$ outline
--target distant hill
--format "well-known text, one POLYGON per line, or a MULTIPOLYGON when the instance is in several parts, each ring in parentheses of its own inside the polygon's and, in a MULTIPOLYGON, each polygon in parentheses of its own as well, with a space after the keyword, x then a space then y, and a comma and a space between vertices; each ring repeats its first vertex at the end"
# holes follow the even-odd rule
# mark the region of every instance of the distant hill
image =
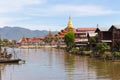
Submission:
MULTIPOLYGON (((2 39, 7 39, 14 40, 18 40, 22 38, 24 36, 29 38, 32 37, 44 37, 45 36, 50 32, 46 30, 32 30, 24 28, 18 27, 7 27, 9 26, 1 28, 0 29, 0 35, 2 39)), ((58 31, 55 31, 51 33, 55 34, 58 33, 56 32, 58 31)))

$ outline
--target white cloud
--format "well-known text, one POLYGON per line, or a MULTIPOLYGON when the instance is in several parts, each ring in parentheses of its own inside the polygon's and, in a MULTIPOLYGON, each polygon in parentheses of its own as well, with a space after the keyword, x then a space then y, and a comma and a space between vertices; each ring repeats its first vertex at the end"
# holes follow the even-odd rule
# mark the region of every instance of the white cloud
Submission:
POLYGON ((53 6, 49 6, 45 9, 46 8, 42 8, 34 9, 34 8, 29 10, 32 10, 28 13, 31 15, 33 15, 36 16, 34 15, 39 16, 47 16, 62 15, 70 15, 71 14, 73 16, 90 16, 103 15, 115 13, 111 10, 105 9, 104 7, 95 5, 55 5, 53 6))
POLYGON ((9 23, 10 22, 14 20, 11 18, 7 18, 3 17, 5 18, 0 18, 0 27, 2 27, 9 23))
POLYGON ((48 30, 55 31, 56 31, 66 28, 64 27, 59 26, 55 25, 57 26, 53 25, 35 25, 34 24, 27 26, 26 24, 26 28, 28 28, 33 30, 47 30, 50 31, 48 30), (34 29, 33 28, 34 25, 34 29))
MULTIPOLYGON (((4 26, 8 25, 9 26, 23 26, 30 29, 44 29, 49 30, 49 28, 53 28, 50 30, 54 30, 63 29, 64 27, 63 28, 59 26, 49 25, 50 24, 46 25, 42 24, 44 26, 42 26, 38 23, 31 23, 31 24, 29 23, 33 21, 31 20, 34 20, 34 22, 41 21, 38 16, 65 16, 63 15, 68 16, 70 15, 75 16, 93 16, 106 15, 115 13, 119 13, 117 12, 112 11, 114 10, 110 10, 104 7, 105 6, 91 5, 51 5, 53 6, 47 5, 47 4, 41 7, 41 6, 38 5, 41 4, 42 4, 46 2, 48 0, 0 0, 0 14, 1 14, 5 16, 4 14, 5 12, 8 17, 0 17, 0 26, 4 26), (21 17, 21 15, 19 14, 15 13, 16 18, 15 16, 14 18, 14 13, 11 15, 9 15, 9 12, 17 12, 19 13, 20 10, 24 15, 25 12, 25 15, 21 17), (29 18, 23 18, 27 16, 29 18), (37 3, 37 6, 32 6, 35 5, 36 5, 37 3), (36 18, 37 16, 38 18, 36 18), (25 21, 22 21, 23 20, 25 21)), ((47 21, 46 22, 47 24, 47 21)))
POLYGON ((56 25, 50 25, 48 24, 49 25, 44 25, 43 23, 43 25, 36 23, 38 24, 34 23, 28 23, 20 22, 24 20, 29 20, 29 18, 28 17, 20 18, 15 18, 5 17, 1 17, 0 20, 0 27, 8 26, 13 27, 17 26, 20 27, 21 27, 33 30, 49 30, 54 31, 63 29, 65 27, 63 27, 56 25))
MULTIPOLYGON (((0 17, 0 27, 9 26, 11 26, 11 23, 14 23, 15 25, 15 21, 17 21, 28 20, 30 18, 26 17, 22 18, 18 17, 17 18, 9 17, 0 17)), ((13 24, 13 26, 14 26, 14 25, 13 24)))
POLYGON ((24 16, 22 16, 19 14, 13 13, 15 12, 19 13, 20 12, 24 12, 24 8, 27 8, 29 6, 41 4, 43 4, 47 1, 45 0, 0 0, 0 27, 2 27, 8 25, 8 26, 12 24, 16 24, 15 23, 17 20, 18 22, 24 20, 26 20, 27 19, 28 21, 28 17, 24 16))
POLYGON ((66 27, 60 26, 55 25, 57 26, 54 25, 43 25, 29 24, 30 25, 26 24, 21 24, 17 25, 13 24, 14 25, 8 25, 11 27, 16 27, 14 26, 26 28, 32 30, 46 30, 50 31, 48 30, 54 31, 58 31, 65 28, 66 27))
POLYGON ((17 11, 25 7, 25 6, 37 4, 41 4, 45 2, 45 0, 0 0, 0 13, 7 13, 17 11))

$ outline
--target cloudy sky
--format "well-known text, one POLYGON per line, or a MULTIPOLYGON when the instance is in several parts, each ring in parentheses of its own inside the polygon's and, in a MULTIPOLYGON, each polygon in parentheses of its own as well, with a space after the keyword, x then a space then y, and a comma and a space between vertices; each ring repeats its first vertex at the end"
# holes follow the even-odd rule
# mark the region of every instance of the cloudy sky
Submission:
POLYGON ((39 30, 50 30, 59 31, 60 29, 64 29, 67 25, 68 21, 68 17, 70 16, 72 17, 72 21, 75 28, 82 27, 96 27, 96 26, 98 23, 100 27, 109 27, 113 24, 115 24, 119 25, 120 23, 120 0, 0 0, 0 27, 7 26, 12 26, 10 27, 17 26, 22 27, 34 30, 38 29, 39 30))

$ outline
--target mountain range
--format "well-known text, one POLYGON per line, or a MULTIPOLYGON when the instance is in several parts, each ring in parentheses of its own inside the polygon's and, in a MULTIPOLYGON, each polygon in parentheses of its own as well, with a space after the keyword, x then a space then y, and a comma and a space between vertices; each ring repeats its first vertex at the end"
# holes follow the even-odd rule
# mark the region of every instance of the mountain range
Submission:
MULTIPOLYGON (((32 30, 24 28, 18 27, 12 27, 6 26, 2 28, 0 28, 0 37, 3 39, 16 40, 18 40, 22 38, 23 36, 28 38, 35 37, 44 37, 45 36, 50 32, 46 30, 32 30)), ((52 33, 53 35, 57 33, 57 31, 52 31, 52 33)))

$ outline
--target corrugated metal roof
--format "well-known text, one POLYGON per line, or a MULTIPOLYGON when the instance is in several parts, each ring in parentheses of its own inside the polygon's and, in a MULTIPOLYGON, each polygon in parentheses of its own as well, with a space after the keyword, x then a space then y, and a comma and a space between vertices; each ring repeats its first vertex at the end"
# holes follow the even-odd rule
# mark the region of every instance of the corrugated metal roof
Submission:
POLYGON ((90 37, 93 37, 97 35, 97 33, 88 33, 90 37))
POLYGON ((120 25, 113 25, 116 29, 120 29, 120 25))
POLYGON ((108 31, 110 29, 107 27, 102 27, 98 28, 100 31, 108 31))

